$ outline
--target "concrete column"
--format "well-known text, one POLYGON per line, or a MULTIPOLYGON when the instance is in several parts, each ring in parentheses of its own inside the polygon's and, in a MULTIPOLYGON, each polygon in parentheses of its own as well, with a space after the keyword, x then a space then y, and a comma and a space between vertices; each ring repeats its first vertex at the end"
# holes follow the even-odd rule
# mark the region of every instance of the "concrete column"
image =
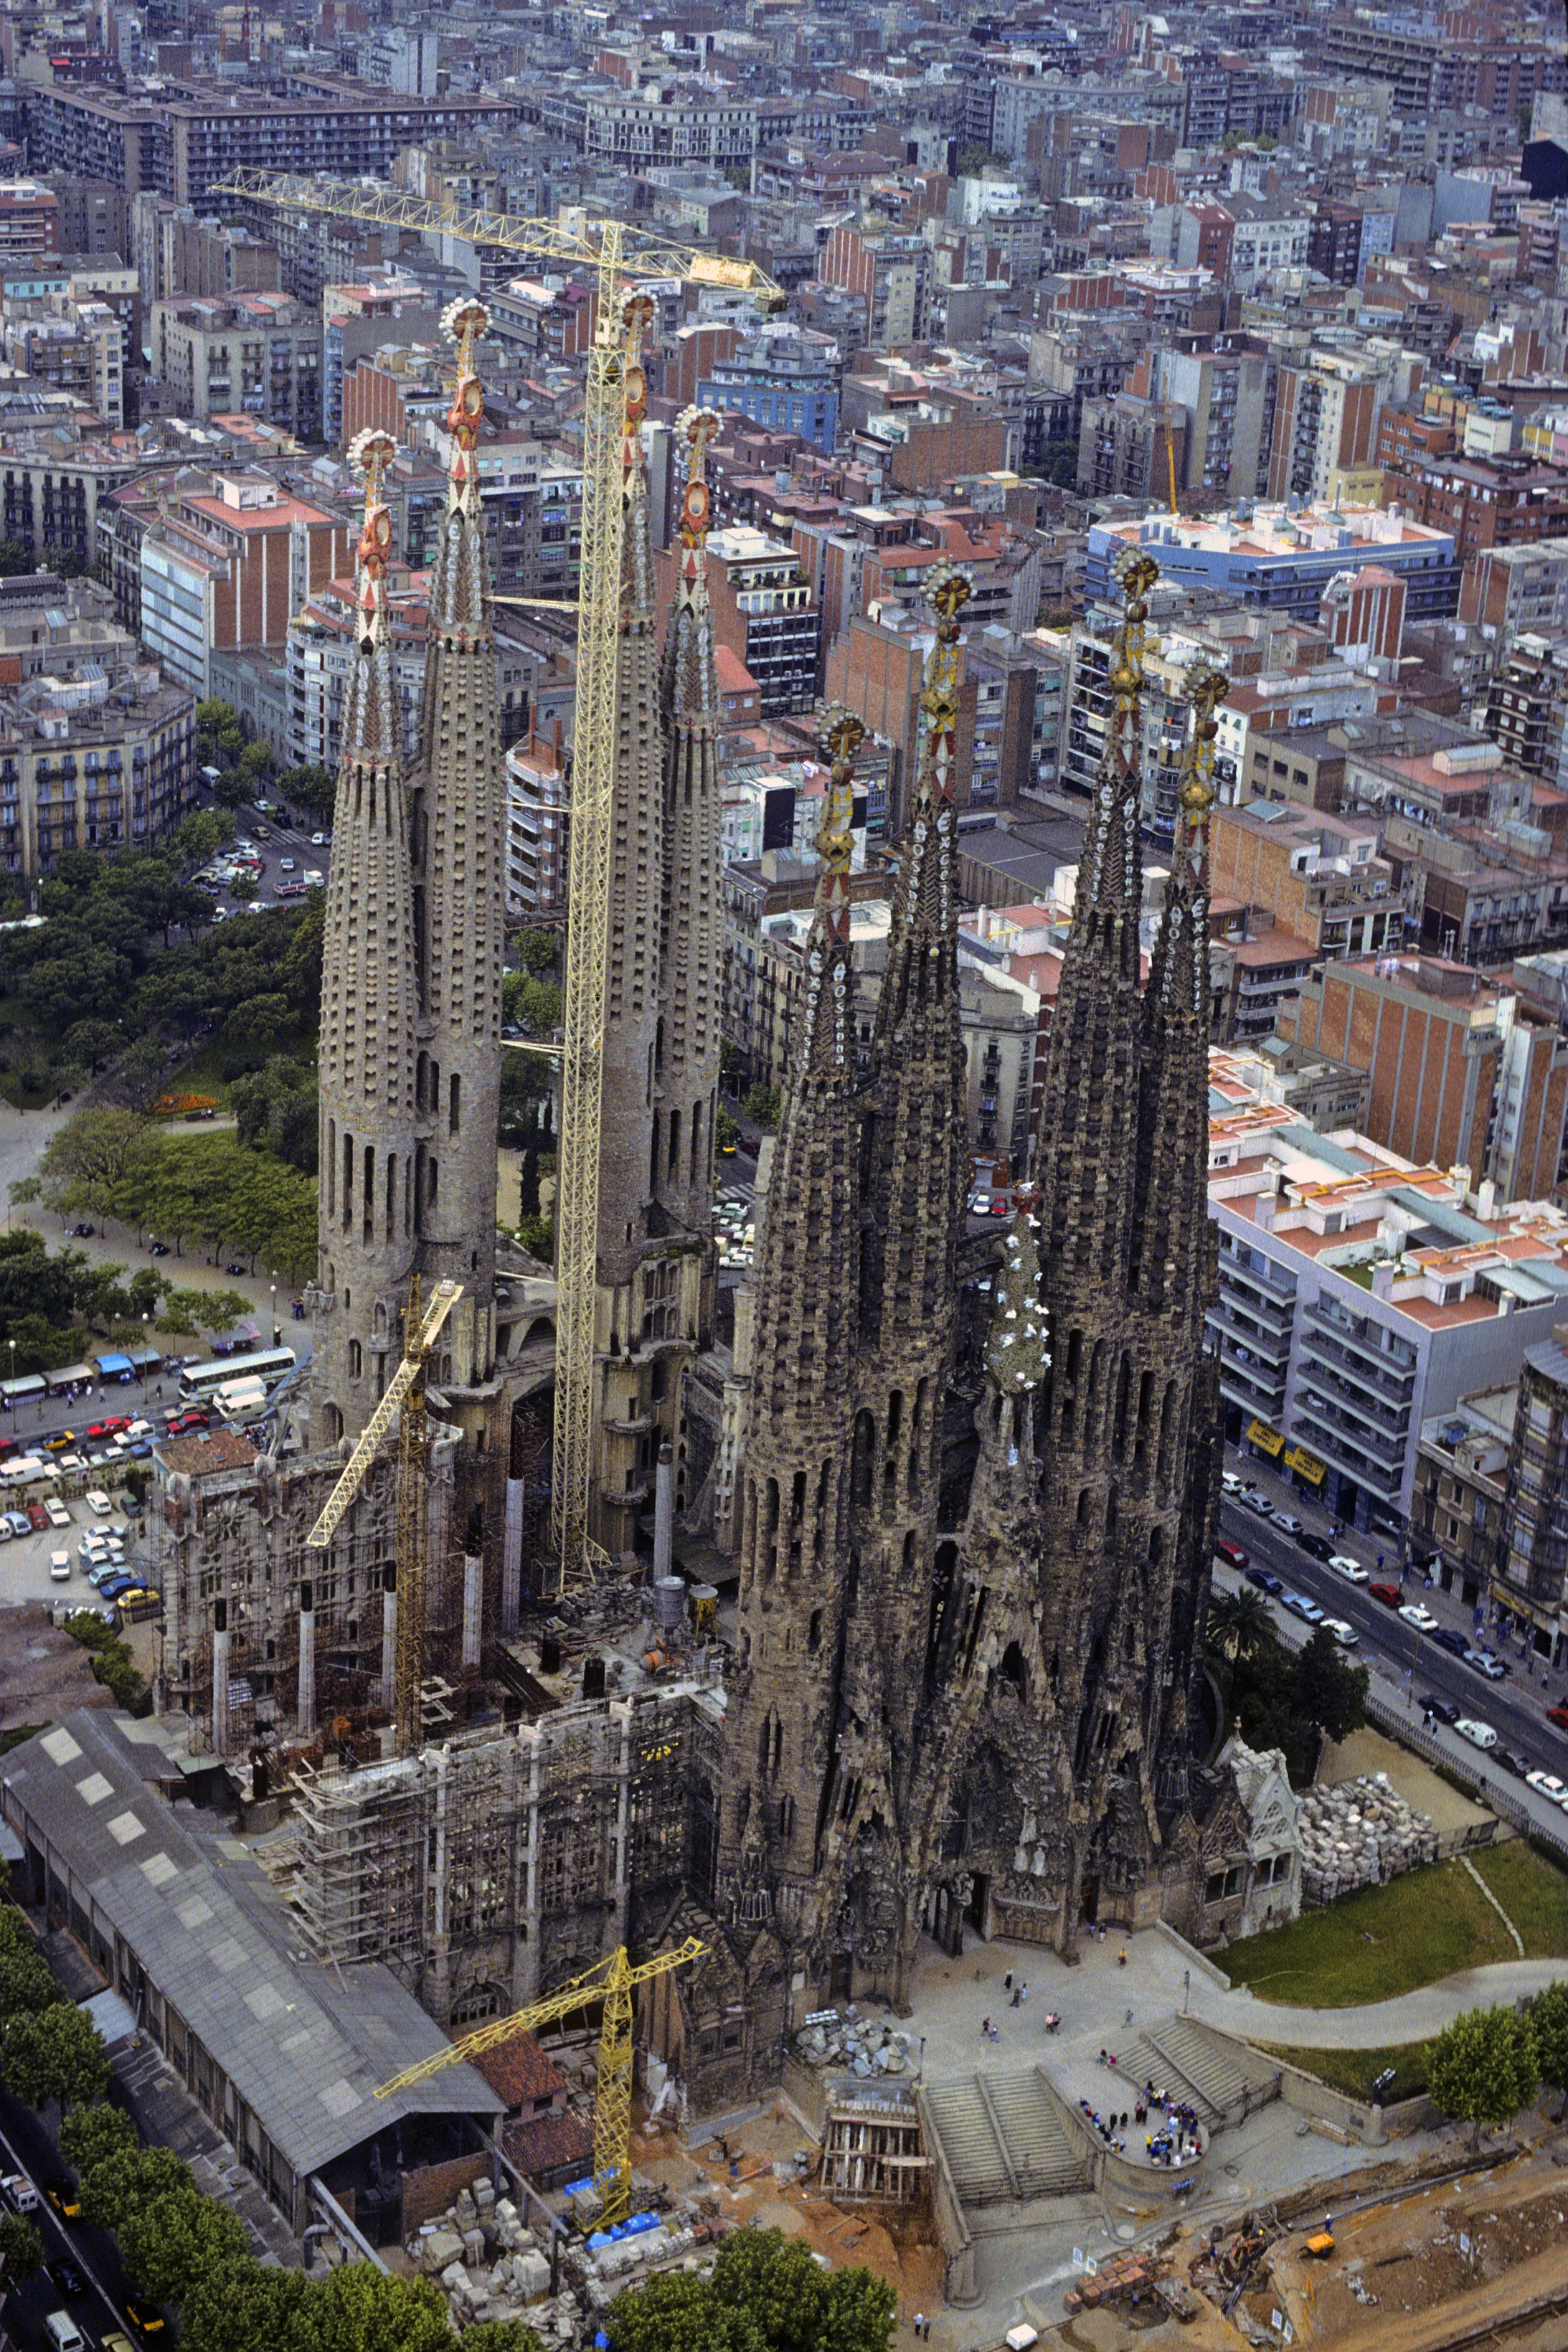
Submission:
POLYGON ((632 1755, 632 1708, 625 1702, 613 1703, 609 1717, 616 1729, 616 1825, 612 1895, 617 1943, 627 1940, 627 1909, 629 1892, 629 1791, 632 1755))
POLYGON ((384 1591, 381 1681, 383 1705, 389 1708, 394 1706, 395 1696, 395 1662, 397 1604, 395 1570, 385 1570, 385 1582, 384 1591))
POLYGON ((477 1671, 479 1667, 481 1642, 482 1558, 466 1553, 464 1559, 464 1590, 461 1663, 464 1669, 477 1671))
POLYGON ((226 1602, 220 1599, 215 1602, 215 1625, 212 1646, 213 1696, 213 1735, 215 1749, 219 1757, 226 1757, 229 1747, 229 1664, 230 1638, 226 1622, 226 1602))
POLYGON ((674 1469, 672 1446, 667 1439, 660 1445, 657 1465, 656 1479, 653 1574, 655 1582, 670 1576, 672 1570, 674 1497, 674 1469))
POLYGON ((299 1654, 297 1727, 300 1739, 313 1738, 316 1727, 315 1621, 312 1586, 303 1581, 300 1587, 300 1608, 299 1622, 299 1654))
POLYGON ((500 1630, 504 1636, 517 1633, 520 1622, 521 1575, 521 1552, 525 1481, 510 1477, 507 1480, 500 1592, 500 1630))
POLYGON ((448 1867, 448 1755, 444 1747, 435 1752, 434 1849, 432 1869, 432 1933, 427 2004, 437 2021, 445 2027, 450 2011, 448 1867))

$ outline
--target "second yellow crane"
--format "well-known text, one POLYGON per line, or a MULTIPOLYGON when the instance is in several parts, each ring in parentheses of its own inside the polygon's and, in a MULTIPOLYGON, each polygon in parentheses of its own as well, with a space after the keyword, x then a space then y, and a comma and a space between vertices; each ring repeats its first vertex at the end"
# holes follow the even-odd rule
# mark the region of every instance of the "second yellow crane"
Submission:
POLYGON ((632 2059, 632 1992, 635 1988, 698 1958, 708 1948, 690 1937, 681 1946, 633 1967, 624 1945, 547 1996, 514 2013, 479 2027, 375 2088, 376 2098, 389 2097, 446 2069, 603 2000, 595 2118, 594 2181, 603 2203, 603 2225, 607 2227, 626 2218, 630 2200, 630 2131, 632 2059))

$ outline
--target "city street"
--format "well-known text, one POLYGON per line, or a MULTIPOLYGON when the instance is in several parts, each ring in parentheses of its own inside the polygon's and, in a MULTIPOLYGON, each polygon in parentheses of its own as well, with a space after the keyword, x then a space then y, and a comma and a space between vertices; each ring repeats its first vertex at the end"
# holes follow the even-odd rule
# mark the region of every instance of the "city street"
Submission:
MULTIPOLYGON (((1467 1716, 1493 1726, 1500 1745, 1568 1781, 1568 1734, 1546 1721, 1545 1709, 1563 1698, 1563 1676, 1543 1675, 1542 1661, 1519 1657, 1519 1647, 1487 1633, 1479 1638, 1510 1664, 1510 1678, 1493 1683, 1402 1620, 1368 1591, 1300 1549, 1285 1531, 1227 1496, 1221 1508, 1221 1533, 1246 1551, 1250 1560, 1354 1629, 1360 1639, 1352 1657, 1370 1667, 1390 1703, 1406 1708, 1414 1724, 1421 1725, 1428 1696, 1449 1699, 1467 1716)), ((1494 1760, 1439 1724, 1433 1736, 1455 1759, 1504 1792, 1561 1837, 1568 1832, 1568 1816, 1494 1760)), ((1271 1495, 1314 1533, 1329 1537, 1332 1527, 1326 1515, 1250 1460, 1229 1454, 1226 1465, 1271 1495)), ((1406 1598, 1426 1606, 1442 1625, 1472 1637, 1472 1612, 1413 1571, 1405 1579, 1406 1598)), ((1398 1547, 1349 1532, 1335 1546, 1363 1563, 1374 1581, 1383 1577, 1397 1581, 1398 1547)), ((1300 1648, 1313 1629, 1274 1600, 1269 1604, 1278 1632, 1293 1648, 1300 1648)), ((1239 1581, 1231 1571, 1215 1567, 1216 1588, 1239 1581)))
MULTIPOLYGON (((34 2218, 43 2240, 47 2263, 68 2258, 83 2275, 87 2293, 69 2301, 45 2272, 25 2284, 12 2286, 4 2302, 5 2325, 14 2341, 24 2347, 46 2345, 45 2320, 50 2311, 67 2307, 92 2343, 100 2343, 107 2332, 119 2330, 135 2338, 121 2308, 127 2285, 113 2234, 81 2223, 68 2226, 44 2202, 34 2218)), ((47 2177, 65 2170, 54 2144, 38 2117, 5 2094, 0 2092, 0 2159, 5 2170, 23 2172, 40 2191, 47 2177)))

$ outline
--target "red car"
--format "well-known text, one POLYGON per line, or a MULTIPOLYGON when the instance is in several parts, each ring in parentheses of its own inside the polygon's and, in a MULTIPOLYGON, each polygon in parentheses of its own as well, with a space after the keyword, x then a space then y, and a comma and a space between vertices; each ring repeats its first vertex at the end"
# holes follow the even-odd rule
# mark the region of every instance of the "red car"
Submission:
POLYGON ((1558 1705, 1547 1709, 1547 1719, 1561 1728, 1568 1731, 1568 1705, 1558 1705))
POLYGON ((47 1513, 41 1505, 35 1503, 25 1507, 27 1518, 33 1530, 38 1531, 47 1528, 50 1524, 47 1513))
POLYGON ((121 1415, 108 1418, 102 1425, 105 1432, 110 1434, 119 1434, 127 1432, 132 1424, 130 1416, 121 1415))
POLYGON ((1368 1586, 1369 1594, 1390 1609, 1397 1609, 1401 1604, 1403 1597, 1401 1589, 1396 1583, 1384 1582, 1373 1582, 1368 1586))
POLYGON ((1238 1572, 1245 1571, 1249 1565, 1249 1556, 1242 1547, 1224 1538, 1216 1539, 1215 1548, 1216 1557, 1224 1560, 1238 1572))

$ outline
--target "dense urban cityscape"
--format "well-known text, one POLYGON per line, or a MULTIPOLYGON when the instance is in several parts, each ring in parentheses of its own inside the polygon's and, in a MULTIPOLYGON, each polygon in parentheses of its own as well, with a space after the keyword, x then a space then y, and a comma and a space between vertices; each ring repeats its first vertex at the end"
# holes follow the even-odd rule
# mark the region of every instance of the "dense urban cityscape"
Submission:
POLYGON ((963 16, 936 0, 650 6, 0 0, 0 2352, 902 2352, 1301 2343, 1357 2352, 1561 2344, 1568 2280, 1568 25, 1543 8, 1069 5, 963 16))

